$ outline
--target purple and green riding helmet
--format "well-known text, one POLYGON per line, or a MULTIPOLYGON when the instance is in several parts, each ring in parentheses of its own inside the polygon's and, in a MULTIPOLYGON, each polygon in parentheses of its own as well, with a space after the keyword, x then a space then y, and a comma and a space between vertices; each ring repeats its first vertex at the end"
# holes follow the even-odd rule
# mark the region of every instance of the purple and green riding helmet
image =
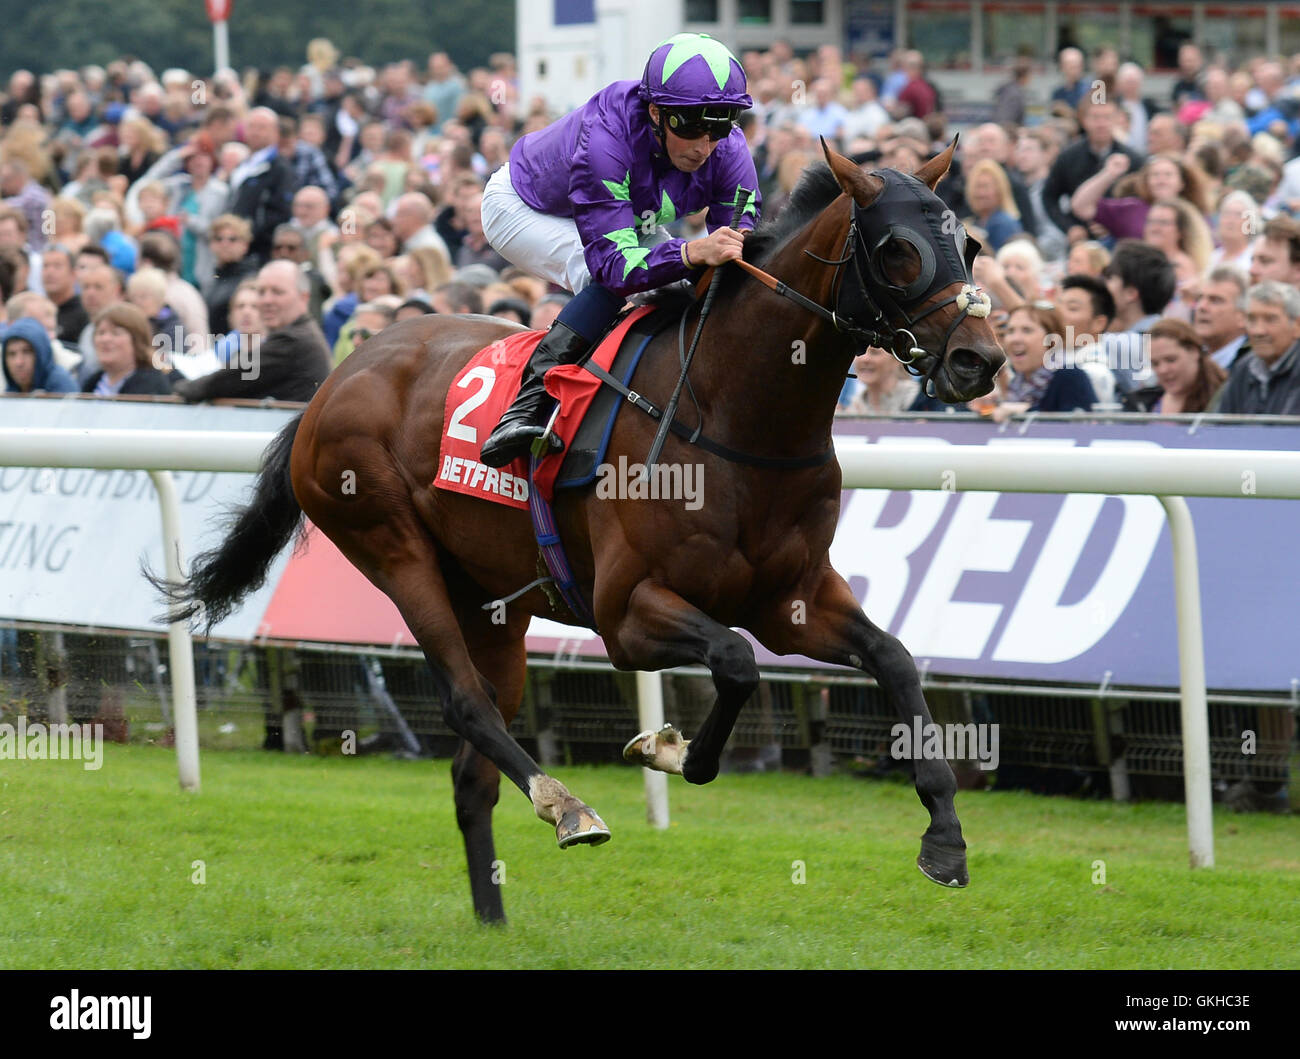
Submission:
POLYGON ((661 120, 666 127, 687 140, 706 134, 716 141, 729 134, 738 115, 754 104, 748 93, 746 78, 740 63, 722 43, 705 34, 679 33, 660 44, 650 55, 642 77, 640 95, 648 103, 655 103, 661 110, 661 120))

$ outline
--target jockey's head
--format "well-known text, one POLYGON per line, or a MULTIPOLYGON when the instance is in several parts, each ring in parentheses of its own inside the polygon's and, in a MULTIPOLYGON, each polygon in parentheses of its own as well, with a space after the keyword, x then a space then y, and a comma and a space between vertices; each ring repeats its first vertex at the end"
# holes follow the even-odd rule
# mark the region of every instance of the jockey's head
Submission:
POLYGON ((640 88, 640 96, 647 103, 651 122, 661 145, 677 168, 690 171, 702 165, 717 144, 730 134, 740 113, 753 105, 746 91, 746 77, 740 64, 724 45, 705 34, 681 33, 664 42, 653 51, 646 65, 640 88))

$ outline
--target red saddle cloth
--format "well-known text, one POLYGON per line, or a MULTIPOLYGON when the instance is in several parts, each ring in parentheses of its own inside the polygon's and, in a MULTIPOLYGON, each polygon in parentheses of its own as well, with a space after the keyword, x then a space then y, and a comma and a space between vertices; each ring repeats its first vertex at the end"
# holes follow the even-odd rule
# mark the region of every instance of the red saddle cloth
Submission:
MULTIPOLYGON (((521 457, 500 470, 480 463, 481 447, 519 391, 524 366, 546 332, 528 331, 506 336, 477 353, 455 378, 447 393, 437 475, 433 486, 522 509, 529 508, 528 457, 521 457)), ((602 382, 580 365, 561 365, 548 370, 544 382, 548 393, 558 401, 561 410, 554 427, 567 449, 602 382)), ((652 309, 642 306, 627 314, 615 329, 601 342, 591 358, 608 370, 629 327, 652 309)), ((550 503, 564 452, 543 459, 534 480, 543 497, 550 503)))

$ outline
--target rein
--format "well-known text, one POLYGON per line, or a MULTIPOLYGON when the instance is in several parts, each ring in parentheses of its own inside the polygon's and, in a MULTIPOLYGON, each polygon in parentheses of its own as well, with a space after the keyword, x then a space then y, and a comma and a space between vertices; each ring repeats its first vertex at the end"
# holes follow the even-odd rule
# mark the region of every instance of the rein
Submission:
MULTIPOLYGON (((837 268, 832 281, 834 305, 838 307, 843 297, 843 266, 851 261, 858 280, 858 292, 873 317, 866 328, 834 308, 827 308, 744 259, 734 262, 768 288, 829 323, 839 332, 850 336, 865 345, 888 350, 910 375, 923 380, 928 395, 934 396, 933 376, 943 361, 952 335, 966 316, 986 318, 991 310, 991 300, 971 280, 968 262, 961 290, 913 316, 878 284, 872 285, 863 274, 858 247, 869 255, 867 246, 859 228, 859 206, 854 201, 853 212, 839 259, 825 259, 805 248, 805 254, 822 264, 837 268), (912 328, 927 316, 955 302, 960 311, 948 328, 941 347, 927 373, 921 372, 915 362, 928 352, 919 345, 912 328), (905 326, 896 327, 889 317, 902 318, 905 326), (880 308, 881 301, 889 311, 889 316, 880 308)), ((891 226, 877 244, 877 252, 897 233, 891 226)))

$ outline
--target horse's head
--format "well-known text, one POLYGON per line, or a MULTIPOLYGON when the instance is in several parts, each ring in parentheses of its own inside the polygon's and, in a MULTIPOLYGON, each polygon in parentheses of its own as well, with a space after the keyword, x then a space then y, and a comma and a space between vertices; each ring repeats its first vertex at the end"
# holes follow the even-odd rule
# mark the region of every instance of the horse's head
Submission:
POLYGON ((988 322, 989 300, 974 285, 969 269, 979 247, 933 190, 948 170, 957 141, 911 176, 892 170, 869 174, 822 143, 828 163, 841 189, 852 198, 854 272, 841 289, 841 314, 858 327, 882 336, 885 344, 912 374, 932 384, 932 393, 945 402, 956 403, 987 394, 1006 359, 988 322))

